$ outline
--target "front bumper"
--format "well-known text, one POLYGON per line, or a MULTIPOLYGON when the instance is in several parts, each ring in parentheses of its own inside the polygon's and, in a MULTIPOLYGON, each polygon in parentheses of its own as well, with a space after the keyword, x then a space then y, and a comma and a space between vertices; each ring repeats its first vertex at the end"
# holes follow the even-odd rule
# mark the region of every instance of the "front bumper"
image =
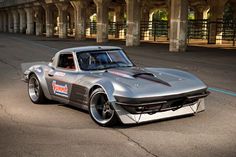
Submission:
POLYGON ((192 106, 197 103, 199 99, 207 97, 209 94, 208 90, 204 92, 198 93, 186 93, 173 96, 174 95, 158 98, 160 97, 153 98, 149 98, 143 99, 145 98, 132 98, 116 97, 117 100, 116 104, 121 106, 127 111, 132 114, 142 114, 144 113, 153 114, 157 112, 162 112, 171 110, 174 111, 187 106, 192 106))
POLYGON ((127 124, 132 124, 146 122, 151 121, 164 119, 186 115, 196 114, 197 113, 205 110, 205 105, 204 98, 201 98, 197 100, 197 101, 190 105, 183 106, 177 109, 171 110, 162 111, 150 113, 131 113, 127 111, 124 107, 120 105, 115 102, 112 102, 112 104, 116 112, 122 123, 127 124))

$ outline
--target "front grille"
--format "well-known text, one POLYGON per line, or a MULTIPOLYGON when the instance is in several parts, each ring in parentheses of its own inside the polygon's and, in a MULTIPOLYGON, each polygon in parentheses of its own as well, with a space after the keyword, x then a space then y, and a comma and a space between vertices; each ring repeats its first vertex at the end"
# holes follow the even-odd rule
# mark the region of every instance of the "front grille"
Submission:
POLYGON ((133 114, 139 114, 146 113, 153 114, 157 112, 162 112, 170 110, 174 111, 185 106, 190 106, 195 104, 201 98, 202 98, 206 97, 209 93, 210 92, 206 92, 204 93, 192 95, 176 98, 165 99, 162 101, 157 101, 142 103, 125 103, 117 102, 117 104, 122 106, 124 109, 133 114))
POLYGON ((122 107, 129 112, 133 114, 139 114, 146 113, 153 114, 157 112, 162 112, 170 110, 172 110, 174 111, 182 107, 190 105, 194 105, 198 100, 198 99, 193 101, 189 101, 185 98, 180 98, 182 99, 166 101, 165 103, 158 103, 156 104, 154 103, 150 105, 138 106, 140 105, 134 106, 127 106, 123 105, 122 107))

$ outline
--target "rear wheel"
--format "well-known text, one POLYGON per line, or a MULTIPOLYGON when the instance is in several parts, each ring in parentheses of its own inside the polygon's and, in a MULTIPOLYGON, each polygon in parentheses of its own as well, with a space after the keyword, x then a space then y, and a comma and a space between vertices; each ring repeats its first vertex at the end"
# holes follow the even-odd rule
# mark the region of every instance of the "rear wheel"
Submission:
POLYGON ((93 120, 98 124, 102 126, 112 126, 116 124, 117 122, 117 118, 115 112, 113 108, 109 102, 106 93, 102 90, 104 89, 99 88, 95 90, 94 90, 90 97, 89 110, 90 115, 93 120))
POLYGON ((34 74, 32 74, 29 79, 28 86, 28 93, 30 98, 33 103, 40 104, 44 103, 46 100, 46 98, 44 94, 39 81, 36 75, 34 74))

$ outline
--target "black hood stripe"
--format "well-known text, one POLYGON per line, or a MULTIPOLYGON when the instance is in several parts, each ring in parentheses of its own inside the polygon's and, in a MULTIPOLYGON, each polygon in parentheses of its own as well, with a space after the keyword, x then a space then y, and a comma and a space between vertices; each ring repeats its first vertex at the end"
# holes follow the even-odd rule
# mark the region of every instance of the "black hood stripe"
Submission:
POLYGON ((138 68, 134 68, 136 69, 129 69, 131 70, 124 69, 120 70, 122 69, 117 70, 119 69, 110 69, 106 72, 110 72, 111 74, 118 75, 122 77, 123 74, 123 77, 127 76, 135 78, 139 78, 143 79, 157 83, 165 85, 171 87, 171 85, 167 82, 160 79, 153 74, 153 73, 145 71, 145 70, 138 68))
POLYGON ((151 81, 165 85, 171 87, 171 85, 169 83, 162 80, 156 77, 152 74, 153 75, 149 74, 138 74, 137 76, 137 74, 133 76, 136 78, 141 78, 146 80, 151 81))

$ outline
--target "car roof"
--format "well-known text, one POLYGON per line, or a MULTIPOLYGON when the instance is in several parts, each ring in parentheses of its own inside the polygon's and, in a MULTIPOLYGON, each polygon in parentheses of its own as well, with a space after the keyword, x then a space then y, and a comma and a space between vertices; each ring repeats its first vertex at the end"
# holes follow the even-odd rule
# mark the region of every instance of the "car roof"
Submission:
POLYGON ((58 52, 75 52, 77 53, 86 51, 90 51, 105 50, 110 50, 121 49, 120 47, 112 46, 85 46, 81 47, 76 47, 64 49, 58 52))

